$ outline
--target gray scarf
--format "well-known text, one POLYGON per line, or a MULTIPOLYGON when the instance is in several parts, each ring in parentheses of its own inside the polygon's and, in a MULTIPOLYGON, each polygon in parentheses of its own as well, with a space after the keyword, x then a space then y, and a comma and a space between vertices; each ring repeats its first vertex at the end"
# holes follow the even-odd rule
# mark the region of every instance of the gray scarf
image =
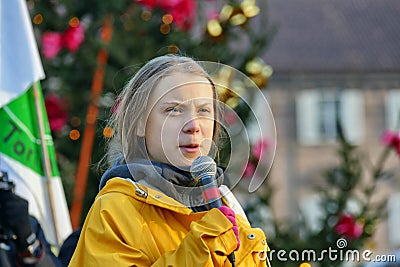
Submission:
MULTIPOLYGON (((183 170, 174 166, 162 163, 154 162, 147 160, 141 159, 129 164, 115 164, 112 168, 105 172, 100 181, 99 189, 102 189, 108 180, 116 177, 127 178, 139 183, 141 183, 151 187, 156 190, 161 192, 186 206, 191 208, 196 211, 206 210, 205 203, 202 196, 199 182, 192 177, 189 171, 183 170)), ((224 178, 222 169, 218 167, 216 176, 219 187, 223 182, 224 178)))

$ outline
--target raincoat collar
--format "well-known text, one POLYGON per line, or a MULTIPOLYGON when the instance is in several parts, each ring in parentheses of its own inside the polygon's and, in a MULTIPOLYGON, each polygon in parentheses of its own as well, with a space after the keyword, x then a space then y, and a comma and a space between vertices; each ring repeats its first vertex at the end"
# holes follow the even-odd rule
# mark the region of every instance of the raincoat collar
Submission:
POLYGON ((109 180, 99 193, 96 198, 99 198, 106 194, 116 192, 124 194, 129 196, 139 201, 147 204, 156 206, 176 212, 187 215, 192 213, 192 210, 181 203, 157 190, 150 187, 142 180, 141 183, 135 182, 133 180, 119 177, 112 177, 114 178, 109 180))
MULTIPOLYGON (((127 164, 117 161, 112 168, 105 172, 101 179, 99 187, 100 191, 104 187, 108 180, 117 177, 126 178, 139 183, 144 184, 148 187, 160 191, 179 202, 188 207, 190 207, 195 211, 201 211, 206 209, 199 184, 196 180, 192 178, 189 171, 166 164, 142 159, 140 159, 132 163, 127 164)), ((219 187, 223 181, 223 170, 218 167, 216 176, 219 187)))

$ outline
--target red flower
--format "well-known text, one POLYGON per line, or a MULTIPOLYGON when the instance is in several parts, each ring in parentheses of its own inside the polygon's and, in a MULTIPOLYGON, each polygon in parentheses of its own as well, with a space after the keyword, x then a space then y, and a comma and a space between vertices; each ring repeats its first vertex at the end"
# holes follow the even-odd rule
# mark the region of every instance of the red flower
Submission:
POLYGON ((381 142, 385 145, 391 147, 396 150, 396 151, 400 158, 400 132, 392 131, 389 130, 384 132, 381 138, 381 142))
POLYGON ((158 7, 173 16, 173 23, 180 29, 186 31, 190 30, 194 21, 196 12, 196 4, 195 0, 136 0, 136 2, 141 4, 147 8, 152 9, 158 7))
POLYGON ((185 0, 158 0, 158 4, 160 8, 168 12, 169 12, 173 9, 178 5, 181 4, 179 3, 185 0))
POLYGON ((45 105, 47 112, 51 131, 57 133, 55 132, 60 132, 65 126, 66 125, 68 116, 64 108, 64 104, 61 100, 56 94, 50 93, 46 95, 45 100, 45 105))
POLYGON ((268 148, 270 144, 270 142, 265 138, 260 138, 255 144, 252 149, 252 153, 254 157, 258 160, 261 160, 265 155, 266 151, 268 148))
POLYGON ((67 48, 69 51, 74 52, 78 50, 80 46, 84 39, 84 29, 81 25, 77 25, 79 26, 73 27, 69 26, 65 31, 63 35, 63 43, 67 48))
POLYGON ((194 21, 196 13, 196 4, 194 0, 182 0, 178 1, 174 1, 175 5, 170 8, 169 13, 173 16, 173 20, 177 27, 181 29, 182 30, 186 31, 190 30, 194 21))
POLYGON ((156 7, 158 3, 158 0, 136 0, 137 3, 141 4, 146 7, 150 9, 152 9, 156 7))
POLYGON ((334 227, 335 232, 346 237, 348 239, 355 239, 361 236, 363 232, 363 225, 358 222, 356 222, 353 216, 347 213, 344 213, 334 227))
POLYGON ((45 32, 42 37, 42 52, 45 58, 50 59, 51 59, 55 58, 62 48, 62 37, 61 33, 55 32, 45 32))
POLYGON ((255 165, 253 163, 249 162, 248 161, 244 169, 243 174, 243 178, 250 178, 254 175, 255 171, 255 165))

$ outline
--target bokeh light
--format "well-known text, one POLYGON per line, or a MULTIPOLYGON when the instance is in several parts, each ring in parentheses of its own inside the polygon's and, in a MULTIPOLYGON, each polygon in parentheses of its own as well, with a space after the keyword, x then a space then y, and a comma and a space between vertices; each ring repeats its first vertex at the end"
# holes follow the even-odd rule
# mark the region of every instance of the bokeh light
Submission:
POLYGON ((79 117, 75 116, 73 117, 72 117, 70 122, 73 127, 77 127, 80 126, 81 122, 81 119, 79 117))
POLYGON ((74 17, 69 20, 69 25, 72 27, 76 27, 78 26, 80 22, 78 18, 76 17, 74 17))
POLYGON ((103 131, 103 134, 105 138, 111 138, 113 136, 114 132, 113 128, 109 127, 105 127, 103 131))
POLYGON ((168 53, 177 54, 179 52, 179 48, 176 44, 172 44, 168 46, 168 53))
POLYGON ((170 26, 171 25, 166 24, 162 24, 160 27, 160 32, 165 35, 169 33, 171 29, 170 26))
POLYGON ((145 21, 149 21, 152 17, 152 13, 150 11, 146 10, 144 10, 141 14, 141 19, 145 21))
POLYGON ((223 30, 218 20, 213 19, 209 21, 208 20, 207 26, 207 30, 210 35, 214 37, 220 36, 221 35, 223 30))
POLYGON ((70 131, 69 136, 71 140, 75 140, 74 141, 79 139, 80 138, 80 134, 79 130, 75 129, 74 129, 70 131))
POLYGON ((163 14, 162 21, 163 23, 168 25, 172 23, 173 21, 173 16, 170 14, 165 14, 164 16, 163 14))
POLYGON ((36 15, 35 15, 33 19, 33 23, 37 25, 41 24, 43 22, 43 18, 42 14, 38 14, 36 15))

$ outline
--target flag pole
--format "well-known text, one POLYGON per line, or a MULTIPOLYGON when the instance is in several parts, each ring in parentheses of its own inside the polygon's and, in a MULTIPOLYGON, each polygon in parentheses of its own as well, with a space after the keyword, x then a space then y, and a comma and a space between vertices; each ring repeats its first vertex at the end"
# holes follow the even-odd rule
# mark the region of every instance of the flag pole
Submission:
POLYGON ((48 202, 50 207, 51 215, 53 222, 53 229, 54 235, 57 241, 57 249, 59 245, 63 241, 59 235, 58 227, 56 219, 55 206, 53 194, 51 176, 52 178, 52 170, 48 148, 45 127, 42 108, 43 106, 41 101, 42 97, 40 85, 40 81, 33 82, 33 94, 35 105, 36 114, 38 121, 39 131, 42 150, 42 162, 44 174, 48 196, 48 202))
MULTIPOLYGON (((73 201, 70 213, 72 226, 75 230, 78 226, 79 228, 87 180, 93 145, 95 134, 98 111, 98 99, 100 98, 103 87, 103 84, 105 72, 105 67, 108 57, 108 52, 106 47, 104 47, 99 50, 97 57, 97 66, 93 78, 91 92, 91 100, 86 117, 86 125, 84 131, 82 145, 79 158, 77 174, 75 182, 73 201)), ((107 16, 102 28, 101 39, 102 43, 106 45, 111 41, 112 35, 112 16, 107 16)))

